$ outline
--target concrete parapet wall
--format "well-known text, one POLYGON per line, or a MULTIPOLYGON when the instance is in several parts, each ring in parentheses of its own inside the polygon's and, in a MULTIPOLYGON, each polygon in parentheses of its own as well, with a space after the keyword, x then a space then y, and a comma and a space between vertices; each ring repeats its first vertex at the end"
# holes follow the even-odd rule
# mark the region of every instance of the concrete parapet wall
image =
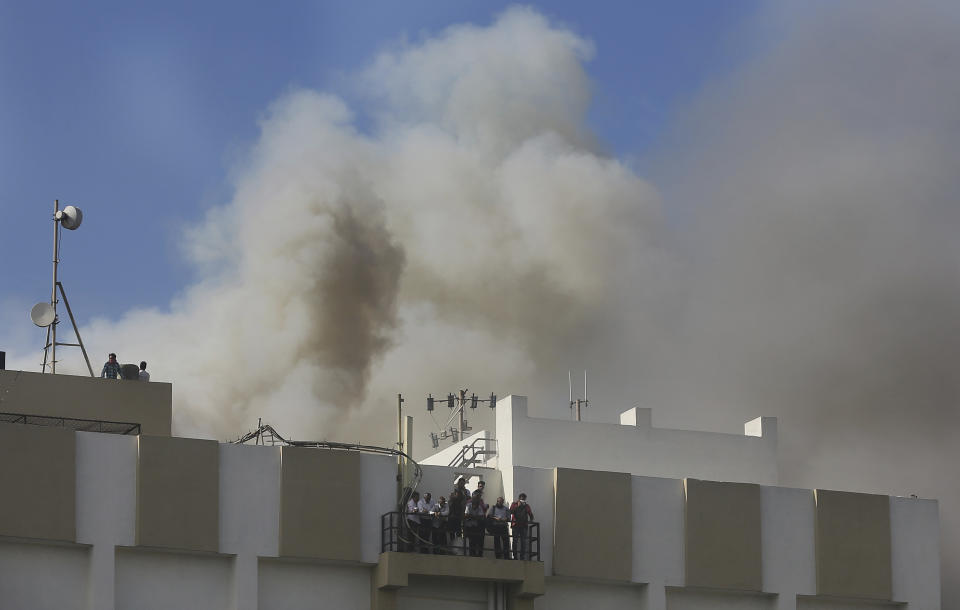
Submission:
POLYGON ((0 371, 0 412, 121 422, 140 423, 143 434, 169 436, 171 432, 172 402, 172 386, 168 383, 111 380, 70 375, 56 375, 17 371, 0 371))

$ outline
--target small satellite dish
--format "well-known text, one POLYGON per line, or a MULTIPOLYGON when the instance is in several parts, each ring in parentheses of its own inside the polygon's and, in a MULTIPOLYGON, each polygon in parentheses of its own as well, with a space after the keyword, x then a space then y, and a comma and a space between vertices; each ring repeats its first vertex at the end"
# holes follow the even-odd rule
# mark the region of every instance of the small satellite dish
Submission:
POLYGON ((36 304, 31 310, 31 319, 36 326, 41 327, 45 327, 49 326, 55 321, 56 315, 55 311, 52 305, 48 303, 41 302, 36 304))
POLYGON ((73 230, 78 228, 82 222, 83 216, 82 211, 77 207, 68 205, 56 213, 56 220, 60 222, 64 229, 73 230))

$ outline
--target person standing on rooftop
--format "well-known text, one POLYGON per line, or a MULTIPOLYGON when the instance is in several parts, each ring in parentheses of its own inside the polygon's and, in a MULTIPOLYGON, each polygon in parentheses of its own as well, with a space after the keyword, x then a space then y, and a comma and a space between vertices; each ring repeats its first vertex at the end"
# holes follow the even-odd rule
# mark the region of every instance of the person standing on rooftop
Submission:
POLYGON ((108 360, 104 365, 101 372, 101 378, 116 379, 121 376, 121 366, 117 360, 116 353, 110 353, 108 356, 108 360))

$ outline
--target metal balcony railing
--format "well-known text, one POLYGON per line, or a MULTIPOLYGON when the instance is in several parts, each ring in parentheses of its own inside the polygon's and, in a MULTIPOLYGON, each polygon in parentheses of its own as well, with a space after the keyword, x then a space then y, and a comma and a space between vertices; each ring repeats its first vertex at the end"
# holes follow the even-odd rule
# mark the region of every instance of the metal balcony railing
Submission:
POLYGON ((417 552, 427 554, 463 556, 540 561, 540 549, 539 522, 530 521, 524 526, 511 526, 504 522, 498 522, 488 519, 472 521, 466 517, 462 520, 460 531, 453 532, 448 518, 419 514, 420 524, 408 521, 403 513, 392 511, 381 516, 382 533, 381 552, 417 552))
POLYGON ((141 435, 141 427, 140 423, 126 422, 121 422, 38 415, 0 412, 0 422, 9 423, 68 428, 77 431, 95 432, 128 435, 141 435))
POLYGON ((492 444, 496 448, 497 439, 490 437, 476 439, 469 445, 464 445, 461 450, 449 463, 447 467, 462 468, 470 468, 487 461, 488 456, 497 456, 497 449, 488 449, 488 444, 492 444))

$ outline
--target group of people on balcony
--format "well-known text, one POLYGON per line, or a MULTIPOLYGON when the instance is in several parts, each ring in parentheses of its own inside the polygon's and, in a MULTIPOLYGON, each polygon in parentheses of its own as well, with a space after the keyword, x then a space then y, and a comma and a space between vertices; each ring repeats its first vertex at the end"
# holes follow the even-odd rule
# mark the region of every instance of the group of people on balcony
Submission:
POLYGON ((525 493, 520 493, 516 501, 507 506, 503 497, 498 497, 494 505, 488 505, 484 500, 485 481, 479 481, 477 489, 471 493, 466 487, 466 480, 460 477, 448 498, 442 496, 435 502, 430 493, 424 493, 422 499, 418 492, 413 492, 406 506, 407 540, 406 550, 438 554, 457 551, 463 546, 457 539, 462 538, 466 540, 469 556, 483 557, 484 542, 487 532, 493 537, 495 558, 530 560, 530 525, 533 521, 533 511, 527 502, 525 493), (509 533, 512 529, 512 544, 509 533))

